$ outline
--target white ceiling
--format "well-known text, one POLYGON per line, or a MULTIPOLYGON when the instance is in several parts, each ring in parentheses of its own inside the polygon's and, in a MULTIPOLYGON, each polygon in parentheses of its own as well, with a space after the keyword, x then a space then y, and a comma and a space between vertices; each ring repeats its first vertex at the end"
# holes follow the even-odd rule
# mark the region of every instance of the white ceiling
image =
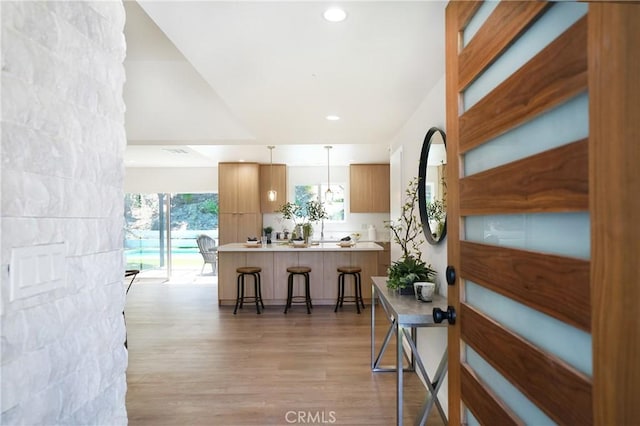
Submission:
POLYGON ((313 1, 188 1, 127 1, 125 34, 127 42, 125 101, 127 105, 126 126, 129 145, 125 158, 126 165, 132 167, 171 166, 211 166, 220 161, 269 161, 268 145, 275 145, 274 163, 326 165, 326 145, 331 145, 331 165, 351 162, 388 162, 390 142, 444 72, 444 1, 357 1, 335 2, 313 1), (322 18, 323 11, 330 5, 341 5, 348 15, 343 23, 329 23, 322 18), (328 114, 340 115, 340 121, 325 120, 328 114))

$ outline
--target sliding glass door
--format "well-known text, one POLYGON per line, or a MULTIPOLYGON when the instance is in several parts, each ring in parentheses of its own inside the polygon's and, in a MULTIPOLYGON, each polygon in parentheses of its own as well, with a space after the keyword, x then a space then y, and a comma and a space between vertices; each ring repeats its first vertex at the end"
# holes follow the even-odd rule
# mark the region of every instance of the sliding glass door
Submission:
POLYGON ((202 258, 199 253, 196 240, 198 235, 206 234, 217 240, 218 236, 218 196, 214 193, 186 194, 125 194, 125 234, 124 249, 127 269, 139 269, 155 276, 169 277, 176 271, 199 271, 202 266, 202 258))

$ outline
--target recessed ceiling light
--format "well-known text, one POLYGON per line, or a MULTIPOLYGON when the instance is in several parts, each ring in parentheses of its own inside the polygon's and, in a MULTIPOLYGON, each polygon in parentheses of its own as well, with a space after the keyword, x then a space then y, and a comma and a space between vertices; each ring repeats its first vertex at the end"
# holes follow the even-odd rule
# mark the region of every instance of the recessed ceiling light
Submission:
POLYGON ((346 19, 346 12, 342 9, 337 7, 333 7, 326 10, 323 15, 326 20, 330 22, 340 22, 346 19))
POLYGON ((330 115, 326 116, 326 119, 330 121, 335 121, 340 120, 340 117, 336 115, 330 115))

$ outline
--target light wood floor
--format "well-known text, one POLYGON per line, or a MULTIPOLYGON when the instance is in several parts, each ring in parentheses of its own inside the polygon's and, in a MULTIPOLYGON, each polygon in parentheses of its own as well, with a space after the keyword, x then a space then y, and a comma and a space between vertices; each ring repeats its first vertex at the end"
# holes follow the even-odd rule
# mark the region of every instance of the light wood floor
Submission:
MULTIPOLYGON (((216 284, 151 284, 139 282, 134 284, 127 297, 126 316, 129 352, 127 407, 130 425, 281 425, 306 423, 348 425, 395 425, 395 373, 371 373, 370 368, 370 306, 359 316, 351 303, 336 314, 331 307, 314 307, 312 315, 307 315, 303 305, 297 305, 285 316, 281 307, 268 307, 262 315, 256 315, 254 304, 246 306, 234 316, 232 307, 217 307, 216 284), (298 420, 298 412, 307 417, 298 420)), ((407 373, 405 380, 405 424, 413 424, 415 415, 425 395, 425 390, 415 374, 407 373)), ((383 316, 378 314, 380 341, 387 329, 383 316)), ((435 409, 427 424, 442 425, 435 409)), ((394 348, 390 345, 387 358, 392 364, 394 348)))

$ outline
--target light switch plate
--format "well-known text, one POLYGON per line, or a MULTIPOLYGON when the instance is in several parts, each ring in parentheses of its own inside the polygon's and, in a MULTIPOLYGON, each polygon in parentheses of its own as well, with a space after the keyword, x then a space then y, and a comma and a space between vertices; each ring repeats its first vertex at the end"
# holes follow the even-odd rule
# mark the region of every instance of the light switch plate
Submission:
POLYGON ((66 280, 64 279, 66 248, 65 242, 15 248, 11 249, 11 259, 9 269, 11 287, 10 292, 10 301, 26 298, 34 295, 51 291, 65 286, 66 280))

